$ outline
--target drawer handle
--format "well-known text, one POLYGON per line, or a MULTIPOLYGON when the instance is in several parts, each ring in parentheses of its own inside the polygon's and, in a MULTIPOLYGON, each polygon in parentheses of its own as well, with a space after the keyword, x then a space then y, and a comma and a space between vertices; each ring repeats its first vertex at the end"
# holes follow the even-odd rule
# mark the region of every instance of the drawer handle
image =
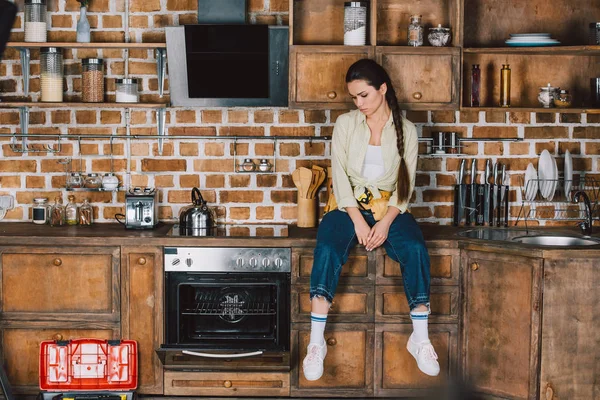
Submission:
POLYGON ((61 266, 62 264, 62 260, 60 258, 56 258, 53 260, 53 264, 56 266, 61 266))
POLYGON ((471 268, 473 271, 477 271, 479 268, 479 266, 477 262, 473 262, 471 265, 471 268))
POLYGON ((337 97, 337 93, 335 91, 331 91, 327 93, 327 96, 328 98, 333 100, 334 99, 337 97))
POLYGON ((224 380, 223 386, 226 388, 231 388, 232 386, 232 382, 230 380, 226 380, 225 382, 224 380))
POLYGON ((327 345, 331 346, 335 346, 337 344, 337 340, 334 338, 331 338, 327 339, 327 345))
POLYGON ((420 100, 422 97, 422 93, 420 92, 417 92, 413 93, 413 98, 417 100, 420 100))
POLYGON ((62 334, 58 333, 57 333, 52 336, 52 337, 54 340, 59 341, 63 340, 63 338, 62 334))
POLYGON ((145 265, 147 261, 146 258, 142 257, 140 257, 137 261, 139 265, 145 265))

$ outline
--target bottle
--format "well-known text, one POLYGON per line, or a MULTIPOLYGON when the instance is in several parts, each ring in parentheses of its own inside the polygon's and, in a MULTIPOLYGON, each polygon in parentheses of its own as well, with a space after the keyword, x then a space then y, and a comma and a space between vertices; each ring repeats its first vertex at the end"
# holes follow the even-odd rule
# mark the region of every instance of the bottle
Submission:
POLYGON ((500 107, 510 107, 510 98, 511 74, 511 70, 508 64, 503 64, 501 71, 500 99, 500 107))
POLYGON ((38 224, 46 224, 48 220, 48 209, 47 198, 34 198, 34 205, 32 209, 32 215, 33 223, 38 224))
POLYGON ((92 207, 89 203, 88 199, 84 199, 84 201, 79 211, 79 224, 81 225, 85 225, 89 226, 92 225, 93 221, 93 211, 92 207))
POLYGON ((471 80, 471 107, 480 107, 480 92, 481 72, 478 64, 474 64, 472 67, 471 80))
POLYGON ((66 224, 69 225, 77 225, 78 223, 78 210, 77 205, 75 202, 75 198, 72 194, 68 196, 68 201, 69 201, 65 208, 65 214, 66 224))
POLYGON ((55 202, 51 209, 50 214, 50 226, 63 226, 65 222, 65 210, 61 203, 61 198, 56 196, 55 202))
POLYGON ((423 45, 423 35, 424 37, 423 28, 421 24, 421 15, 412 15, 410 18, 410 23, 408 27, 408 45, 416 47, 423 45))
POLYGON ((54 47, 42 47, 40 50, 40 85, 41 95, 40 100, 43 102, 63 102, 63 78, 64 74, 63 69, 63 60, 62 49, 54 47))

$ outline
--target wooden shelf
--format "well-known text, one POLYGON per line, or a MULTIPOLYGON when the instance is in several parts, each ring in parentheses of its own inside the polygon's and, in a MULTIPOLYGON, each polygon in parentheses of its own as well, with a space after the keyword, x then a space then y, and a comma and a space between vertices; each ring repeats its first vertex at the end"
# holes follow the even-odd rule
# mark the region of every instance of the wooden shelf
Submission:
POLYGON ((79 42, 8 42, 6 47, 15 48, 33 48, 48 47, 71 48, 88 48, 97 49, 101 48, 124 49, 162 49, 166 48, 166 43, 128 43, 106 42, 78 43, 79 42))
POLYGON ((168 103, 93 103, 71 102, 16 102, 0 101, 0 108, 19 108, 23 107, 40 108, 149 108, 153 109, 170 107, 168 103))
POLYGON ((538 107, 540 108, 526 107, 472 107, 464 106, 460 108, 460 111, 483 111, 496 112, 500 111, 509 112, 524 112, 547 113, 577 113, 600 114, 600 109, 596 108, 546 108, 538 107))
POLYGON ((600 46, 594 45, 583 45, 579 46, 554 46, 532 47, 498 47, 476 48, 464 48, 463 53, 482 54, 505 54, 526 55, 530 54, 549 55, 582 55, 591 56, 596 55, 600 56, 600 46))

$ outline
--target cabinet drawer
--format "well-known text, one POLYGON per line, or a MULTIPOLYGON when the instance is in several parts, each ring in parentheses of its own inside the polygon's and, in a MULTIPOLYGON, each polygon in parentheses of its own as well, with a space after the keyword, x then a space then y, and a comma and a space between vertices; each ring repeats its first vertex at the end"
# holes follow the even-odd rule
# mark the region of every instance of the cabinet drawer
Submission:
MULTIPOLYGON (((374 290, 373 286, 338 286, 337 291, 328 315, 328 322, 373 322, 374 308, 374 290)), ((292 322, 310 322, 311 305, 310 300, 310 285, 296 285, 292 291, 292 322)))
MULTIPOLYGON (((375 314, 375 322, 411 322, 409 314, 410 311, 403 286, 378 286, 376 289, 375 314)), ((457 323, 459 311, 459 287, 455 286, 431 286, 430 293, 430 302, 431 310, 430 321, 437 323, 457 323)))
MULTIPOLYGON (((458 285, 459 277, 460 253, 458 249, 429 248, 431 281, 431 285, 458 285)), ((378 250, 378 257, 380 257, 377 267, 377 284, 403 284, 400 265, 385 254, 384 250, 378 250)))
MULTIPOLYGON (((362 248, 355 248, 350 254, 347 262, 342 268, 340 279, 340 283, 349 284, 372 284, 375 273, 375 258, 371 256, 362 248)), ((302 283, 309 284, 314 260, 313 249, 294 249, 292 256, 292 283, 302 283)))
POLYGON ((43 319, 43 314, 59 313, 75 315, 79 313, 105 314, 97 316, 99 319, 118 320, 119 308, 119 248, 97 248, 83 247, 62 249, 57 253, 48 248, 2 248, 0 258, 0 267, 2 271, 2 311, 8 319, 7 313, 39 313, 35 319, 43 319))
POLYGON ((290 396, 290 380, 289 373, 264 373, 204 372, 190 372, 164 371, 164 395, 196 396, 254 396, 258 397, 275 396, 290 396))
POLYGON ((400 397, 412 397, 417 389, 426 389, 440 386, 447 382, 449 377, 455 376, 458 356, 457 351, 458 346, 457 325, 449 325, 439 324, 429 325, 429 336, 437 354, 440 367, 440 374, 436 377, 431 377, 422 373, 418 368, 415 360, 405 347, 412 332, 412 324, 383 324, 377 326, 375 336, 376 361, 375 368, 375 397, 389 396, 400 397))

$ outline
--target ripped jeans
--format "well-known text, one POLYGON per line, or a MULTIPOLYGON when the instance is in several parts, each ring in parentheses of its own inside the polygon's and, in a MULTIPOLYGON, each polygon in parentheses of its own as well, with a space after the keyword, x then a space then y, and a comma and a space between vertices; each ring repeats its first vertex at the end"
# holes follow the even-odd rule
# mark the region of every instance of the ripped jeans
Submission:
MULTIPOLYGON (((430 258, 421 231, 414 218, 410 213, 406 212, 397 216, 389 228, 388 238, 383 245, 389 257, 400 264, 404 289, 410 310, 421 304, 429 305, 430 281, 430 258)), ((327 213, 319 226, 317 236, 317 243, 314 253, 314 261, 311 275, 310 298, 321 296, 331 303, 335 294, 343 265, 347 262, 350 250, 358 244, 353 222, 347 213, 339 210, 334 210, 327 213)), ((370 211, 360 210, 370 227, 377 223, 370 211)))

